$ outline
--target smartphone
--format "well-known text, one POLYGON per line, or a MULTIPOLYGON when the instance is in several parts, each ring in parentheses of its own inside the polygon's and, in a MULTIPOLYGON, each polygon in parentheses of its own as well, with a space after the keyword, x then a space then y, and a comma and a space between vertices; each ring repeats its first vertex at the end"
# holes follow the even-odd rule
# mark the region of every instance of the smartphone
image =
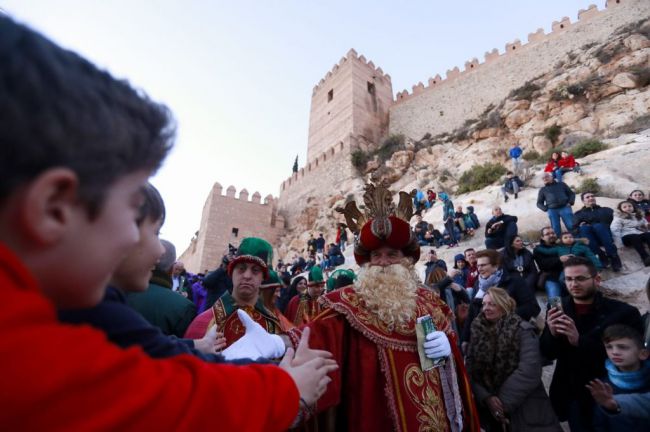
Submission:
POLYGON ((556 308, 561 311, 563 311, 562 306, 561 297, 557 296, 554 296, 549 298, 549 302, 550 308, 556 308))

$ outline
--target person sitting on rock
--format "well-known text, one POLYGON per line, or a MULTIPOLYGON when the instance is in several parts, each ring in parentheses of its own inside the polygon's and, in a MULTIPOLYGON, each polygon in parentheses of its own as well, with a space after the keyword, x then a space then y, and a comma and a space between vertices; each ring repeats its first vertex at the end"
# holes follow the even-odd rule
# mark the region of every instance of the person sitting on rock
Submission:
POLYGON ((505 202, 509 200, 508 193, 512 193, 517 200, 520 189, 524 186, 524 182, 516 175, 512 171, 507 171, 506 178, 503 186, 500 191, 503 193, 505 202))
POLYGON ((650 222, 650 200, 646 199, 644 193, 640 190, 633 190, 628 197, 628 201, 634 205, 635 209, 639 209, 644 215, 647 221, 650 222))
POLYGON ((575 172, 582 175, 582 171, 579 163, 577 163, 573 155, 565 151, 561 151, 561 156, 559 161, 559 165, 563 174, 567 172, 575 172))
POLYGON ((425 240, 425 235, 428 229, 428 223, 421 218, 423 217, 419 214, 416 214, 415 219, 416 217, 416 223, 414 227, 414 231, 418 241, 422 245, 426 245, 427 243, 425 240))
POLYGON ((424 236, 424 240, 428 246, 440 247, 443 239, 442 233, 438 230, 434 228, 433 224, 428 224, 427 230, 424 236))
POLYGON ((523 239, 519 236, 515 236, 510 244, 506 245, 501 254, 502 266, 503 270, 509 275, 514 276, 518 276, 526 282, 526 286, 533 292, 535 291, 539 274, 532 254, 524 245, 523 239))
POLYGON ((646 266, 650 266, 650 256, 647 251, 646 247, 650 248, 650 232, 648 232, 648 223, 640 210, 634 208, 633 204, 628 201, 623 201, 618 204, 616 213, 613 221, 611 227, 612 234, 616 245, 620 247, 623 245, 629 247, 634 247, 646 266))
POLYGON ((427 190, 427 194, 428 208, 432 208, 435 203, 437 198, 437 195, 433 190, 429 189, 427 190))
POLYGON ((589 259, 597 269, 601 269, 602 266, 598 258, 586 244, 589 241, 585 239, 575 239, 571 232, 563 232, 558 245, 558 250, 559 256, 580 256, 589 259))
POLYGON ((466 233, 466 229, 464 221, 464 218, 465 214, 463 213, 463 209, 460 205, 455 208, 457 209, 456 210, 454 216, 454 221, 455 225, 459 230, 462 233, 466 233))
POLYGON ((473 228, 475 230, 479 228, 481 226, 478 218, 475 212, 474 211, 474 207, 472 206, 466 206, 467 212, 465 216, 465 226, 473 228))
POLYGON ((513 238, 517 235, 518 229, 517 225, 518 217, 504 214, 499 206, 494 207, 492 212, 493 216, 486 224, 485 239, 485 244, 487 249, 500 249, 511 243, 513 238))
POLYGON ((610 263, 614 272, 620 272, 622 264, 612 237, 610 226, 613 220, 613 209, 606 207, 597 206, 595 194, 591 192, 582 192, 581 197, 584 207, 576 212, 573 217, 573 221, 576 232, 580 237, 588 239, 590 248, 599 258, 604 268, 608 267, 610 263))
POLYGON ((560 256, 558 252, 557 237, 554 230, 549 226, 541 228, 541 235, 540 242, 533 250, 533 256, 540 271, 538 282, 538 287, 543 287, 549 298, 561 296, 566 293, 562 278, 564 269, 563 264, 571 257, 565 256, 560 256))
POLYGON ((563 181, 563 175, 562 168, 560 165, 560 154, 557 152, 553 152, 544 170, 545 173, 551 173, 553 177, 558 183, 563 181))

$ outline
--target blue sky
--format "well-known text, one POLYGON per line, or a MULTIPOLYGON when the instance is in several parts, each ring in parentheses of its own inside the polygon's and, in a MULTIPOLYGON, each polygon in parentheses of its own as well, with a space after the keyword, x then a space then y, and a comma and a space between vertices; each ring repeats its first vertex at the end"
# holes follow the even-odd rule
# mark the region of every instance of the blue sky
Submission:
MULTIPOLYGON (((301 167, 305 162, 311 89, 351 47, 391 75, 394 93, 447 71, 476 56, 482 63, 485 52, 497 48, 503 53, 505 44, 518 38, 525 44, 528 34, 541 27, 550 32, 552 22, 566 16, 575 22, 579 10, 588 8, 590 1, 560 0, 353 1, 286 1, 100 0, 0 0, 0 8, 66 47, 74 50, 168 105, 178 121, 178 142, 166 163, 152 181, 162 192, 169 213, 161 235, 174 243, 181 254, 200 223, 203 204, 214 182, 267 195, 278 196, 280 183, 290 175, 294 158, 298 154, 301 167)), ((597 1, 598 9, 604 8, 605 0, 597 1)))

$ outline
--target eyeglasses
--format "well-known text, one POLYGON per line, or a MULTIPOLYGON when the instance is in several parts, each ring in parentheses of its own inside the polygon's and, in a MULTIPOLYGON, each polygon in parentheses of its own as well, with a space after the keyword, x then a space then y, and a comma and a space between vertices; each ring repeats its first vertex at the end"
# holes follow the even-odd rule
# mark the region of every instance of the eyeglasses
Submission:
POLYGON ((565 277, 565 283, 567 283, 567 284, 572 282, 581 283, 593 278, 593 276, 578 276, 576 277, 565 277))

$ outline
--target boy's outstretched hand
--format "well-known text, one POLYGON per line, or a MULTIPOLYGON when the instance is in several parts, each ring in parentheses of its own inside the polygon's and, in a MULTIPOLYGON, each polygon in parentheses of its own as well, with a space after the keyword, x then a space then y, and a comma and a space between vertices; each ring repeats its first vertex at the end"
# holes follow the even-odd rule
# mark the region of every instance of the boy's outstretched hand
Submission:
POLYGON ((615 411, 618 409, 618 405, 613 396, 613 390, 611 386, 607 383, 603 382, 597 379, 591 381, 586 386, 589 390, 596 403, 609 411, 615 411))

